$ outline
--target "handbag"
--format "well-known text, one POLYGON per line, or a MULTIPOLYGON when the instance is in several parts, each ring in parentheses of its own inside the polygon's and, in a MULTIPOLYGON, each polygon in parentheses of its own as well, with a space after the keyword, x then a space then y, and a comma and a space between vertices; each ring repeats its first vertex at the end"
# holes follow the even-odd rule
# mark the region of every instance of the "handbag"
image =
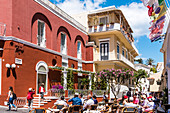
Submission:
POLYGON ((8 101, 4 101, 4 105, 9 105, 10 103, 8 101))

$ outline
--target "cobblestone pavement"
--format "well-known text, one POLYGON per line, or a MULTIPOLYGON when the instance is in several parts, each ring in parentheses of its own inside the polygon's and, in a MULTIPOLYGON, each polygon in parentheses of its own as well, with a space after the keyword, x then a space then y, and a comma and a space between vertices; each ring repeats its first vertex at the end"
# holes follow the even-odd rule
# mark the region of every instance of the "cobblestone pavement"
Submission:
POLYGON ((16 112, 15 110, 7 111, 5 111, 9 109, 6 107, 0 107, 0 113, 29 113, 28 110, 29 109, 18 108, 18 110, 16 112))

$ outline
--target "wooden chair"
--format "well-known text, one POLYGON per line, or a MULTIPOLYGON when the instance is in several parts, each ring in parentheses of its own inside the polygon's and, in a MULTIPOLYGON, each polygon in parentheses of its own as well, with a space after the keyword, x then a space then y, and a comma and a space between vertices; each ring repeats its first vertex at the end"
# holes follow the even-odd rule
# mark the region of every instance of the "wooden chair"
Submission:
POLYGON ((60 104, 56 104, 58 105, 55 105, 51 108, 54 109, 54 108, 57 109, 61 110, 64 106, 65 105, 60 104))
POLYGON ((82 107, 81 105, 74 105, 70 108, 72 109, 68 111, 70 111, 70 113, 81 113, 82 107))
POLYGON ((99 105, 95 104, 90 106, 90 110, 97 110, 97 106, 99 105))
POLYGON ((138 109, 134 107, 125 107, 122 109, 122 113, 138 113, 138 109))
POLYGON ((35 108, 35 109, 30 111, 29 113, 46 113, 46 109, 42 108, 35 108))

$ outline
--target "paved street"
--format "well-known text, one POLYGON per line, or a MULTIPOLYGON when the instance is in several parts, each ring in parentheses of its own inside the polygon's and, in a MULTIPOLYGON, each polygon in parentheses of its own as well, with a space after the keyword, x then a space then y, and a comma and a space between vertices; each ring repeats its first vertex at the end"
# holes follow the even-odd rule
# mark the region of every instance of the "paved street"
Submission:
POLYGON ((28 110, 29 109, 18 108, 18 110, 16 112, 15 110, 9 111, 5 111, 9 109, 6 107, 0 107, 0 113, 29 113, 28 110))

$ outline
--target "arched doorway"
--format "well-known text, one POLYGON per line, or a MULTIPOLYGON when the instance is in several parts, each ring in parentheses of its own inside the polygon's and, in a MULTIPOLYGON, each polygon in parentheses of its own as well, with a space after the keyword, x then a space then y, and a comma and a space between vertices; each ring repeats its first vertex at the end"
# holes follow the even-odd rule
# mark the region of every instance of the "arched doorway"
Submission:
POLYGON ((44 83, 44 87, 46 92, 48 88, 48 73, 49 69, 48 71, 48 65, 43 61, 41 61, 37 63, 36 68, 37 74, 36 89, 36 94, 39 94, 39 88, 42 83, 44 83))

